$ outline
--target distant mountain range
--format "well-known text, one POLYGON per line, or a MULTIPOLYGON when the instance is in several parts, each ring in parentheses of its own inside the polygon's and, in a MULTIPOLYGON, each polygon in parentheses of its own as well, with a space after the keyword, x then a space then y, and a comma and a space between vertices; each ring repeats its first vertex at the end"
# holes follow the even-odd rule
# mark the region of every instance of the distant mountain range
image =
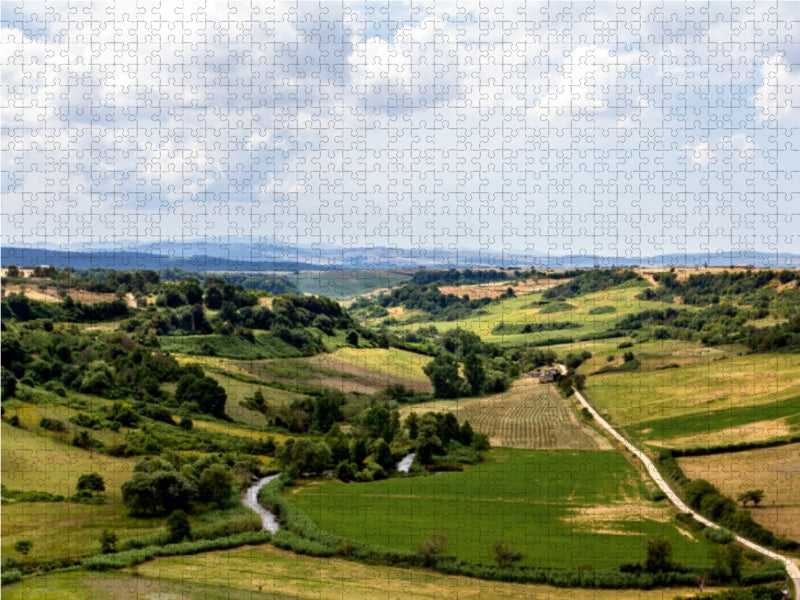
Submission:
POLYGON ((317 245, 294 245, 271 242, 250 243, 243 241, 220 243, 194 240, 180 243, 172 242, 98 244, 87 248, 86 244, 74 244, 65 248, 51 245, 9 246, 0 248, 1 266, 15 265, 22 267, 50 265, 60 268, 67 266, 77 269, 100 268, 205 271, 267 271, 397 269, 426 268, 529 267, 557 269, 626 266, 660 267, 667 266, 727 267, 733 265, 776 268, 800 268, 800 255, 791 253, 771 253, 755 251, 721 251, 710 253, 674 253, 645 257, 596 256, 581 254, 560 256, 534 253, 467 250, 409 249, 386 247, 340 247, 317 245))

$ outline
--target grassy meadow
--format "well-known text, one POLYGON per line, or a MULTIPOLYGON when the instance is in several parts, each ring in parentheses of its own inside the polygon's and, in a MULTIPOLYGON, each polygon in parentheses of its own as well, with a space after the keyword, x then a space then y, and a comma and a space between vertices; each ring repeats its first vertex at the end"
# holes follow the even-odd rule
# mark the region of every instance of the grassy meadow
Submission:
MULTIPOLYGON (((72 570, 25 578, 20 582, 3 587, 3 596, 9 600, 19 600, 45 597, 49 600, 72 600, 78 598, 106 598, 110 600, 201 598, 208 600, 248 600, 263 597, 273 600, 340 600, 344 598, 358 598, 366 600, 384 600, 388 598, 408 598, 438 600, 475 600, 489 597, 499 600, 546 598, 550 600, 574 600, 590 594, 594 600, 664 600, 664 590, 578 590, 540 585, 507 583, 444 575, 428 570, 365 565, 336 558, 315 558, 298 555, 269 546, 258 546, 180 557, 160 558, 138 566, 135 571, 92 573, 72 570)), ((671 588, 669 596, 693 597, 698 593, 697 588, 671 588)))
POLYGON ((676 368, 609 373, 592 376, 587 380, 586 395, 597 409, 610 415, 615 423, 624 426, 637 425, 639 433, 648 434, 647 428, 656 431, 657 420, 663 423, 655 437, 665 437, 699 432, 705 428, 720 429, 747 422, 732 416, 737 411, 754 411, 739 413, 740 419, 764 420, 800 413, 800 354, 765 354, 728 355, 701 360, 694 364, 676 368))
POLYGON ((667 504, 652 503, 637 472, 620 453, 575 451, 529 451, 506 449, 493 451, 491 460, 460 472, 363 484, 317 481, 289 491, 286 495, 322 527, 339 535, 403 550, 414 550, 437 531, 450 537, 449 552, 464 561, 491 564, 490 543, 501 538, 528 553, 520 565, 571 568, 590 565, 594 568, 616 568, 622 563, 643 560, 647 538, 664 534, 673 544, 676 559, 688 566, 701 567, 708 563, 708 542, 676 527, 667 504))

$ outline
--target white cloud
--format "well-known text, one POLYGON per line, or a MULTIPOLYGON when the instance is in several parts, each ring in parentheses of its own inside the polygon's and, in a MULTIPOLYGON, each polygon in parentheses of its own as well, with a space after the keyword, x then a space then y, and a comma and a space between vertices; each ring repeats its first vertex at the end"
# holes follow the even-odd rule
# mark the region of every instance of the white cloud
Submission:
POLYGON ((776 119, 780 121, 790 120, 794 121, 800 118, 800 71, 793 71, 780 54, 762 58, 762 83, 755 95, 755 105, 760 108, 765 119, 776 119))

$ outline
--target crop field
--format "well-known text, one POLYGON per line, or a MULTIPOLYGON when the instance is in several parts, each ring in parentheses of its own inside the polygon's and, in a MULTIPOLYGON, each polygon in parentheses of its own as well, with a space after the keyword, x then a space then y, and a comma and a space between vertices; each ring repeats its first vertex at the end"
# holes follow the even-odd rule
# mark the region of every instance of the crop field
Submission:
POLYGON ((523 377, 513 383, 508 391, 487 398, 446 401, 437 400, 406 407, 401 411, 404 416, 411 412, 423 413, 429 410, 454 412, 459 421, 468 420, 475 431, 487 434, 492 445, 526 449, 606 449, 612 447, 604 437, 578 422, 564 399, 557 393, 552 385, 541 384, 531 377, 523 377))
POLYGON ((705 456, 679 458, 677 462, 690 479, 706 479, 715 485, 725 494, 735 498, 746 490, 760 489, 764 491, 764 498, 758 507, 750 507, 753 518, 776 534, 800 541, 800 444, 790 444, 783 446, 732 453, 716 454, 705 456))
MULTIPOLYGON (((772 413, 770 408, 789 401, 793 406, 800 393, 800 354, 770 354, 766 353, 726 357, 721 360, 709 359, 697 364, 680 368, 595 375, 587 380, 586 395, 596 407, 610 415, 615 423, 623 425, 637 424, 646 421, 665 420, 664 428, 653 437, 698 432, 679 427, 670 430, 667 420, 687 416, 700 429, 714 427, 698 418, 714 421, 716 415, 724 416, 729 411, 764 408, 764 416, 752 420, 765 420, 789 415, 772 413)), ((726 423, 721 420, 717 429, 744 423, 726 423)))
MULTIPOLYGON (((304 557, 266 545, 189 556, 160 558, 137 567, 136 572, 93 573, 78 571, 62 571, 37 577, 25 577, 22 582, 4 586, 3 595, 9 600, 45 597, 49 600, 72 600, 76 598, 105 598, 112 600, 168 599, 189 597, 210 600, 251 600, 262 595, 273 600, 340 600, 344 598, 357 598, 365 600, 385 600, 389 598, 406 598, 440 600, 475 600, 489 597, 499 600, 546 598, 550 600, 574 600, 587 591, 539 585, 524 585, 444 575, 431 571, 366 565, 334 558, 304 557)), ((592 600, 664 600, 664 589, 648 590, 591 590, 592 600)), ((669 594, 690 597, 697 595, 697 588, 672 588, 669 594)))
MULTIPOLYGON (((506 345, 543 344, 551 345, 561 342, 571 344, 613 328, 618 320, 628 314, 650 309, 660 309, 664 307, 661 302, 643 301, 635 298, 645 284, 641 283, 637 286, 623 285, 618 287, 569 299, 568 303, 544 300, 539 292, 519 296, 488 305, 469 318, 457 321, 423 322, 405 325, 401 324, 396 327, 412 330, 434 324, 440 331, 458 327, 476 332, 484 341, 506 345), (536 331, 536 326, 566 321, 580 326, 566 329, 536 331), (509 331, 530 324, 535 331, 527 333, 509 331)), ((619 340, 598 340, 590 343, 616 346, 619 340)))
POLYGON ((590 565, 595 568, 616 568, 622 563, 643 560, 647 538, 662 535, 669 538, 675 550, 675 558, 687 566, 705 567, 709 543, 675 527, 669 507, 645 499, 645 487, 636 470, 619 454, 611 452, 571 451, 531 451, 504 449, 492 453, 496 460, 469 467, 465 471, 418 478, 395 479, 372 483, 322 482, 292 490, 287 496, 323 528, 343 536, 403 550, 414 550, 436 531, 449 536, 448 552, 466 561, 491 565, 490 544, 500 537, 528 553, 520 565, 573 568, 590 565))
POLYGON ((547 278, 529 279, 517 282, 503 281, 476 284, 456 285, 442 285, 438 286, 440 291, 444 294, 453 294, 461 297, 465 294, 472 299, 478 299, 486 297, 492 298, 496 298, 502 295, 511 286, 517 296, 530 293, 544 290, 563 282, 565 280, 551 280, 547 278))

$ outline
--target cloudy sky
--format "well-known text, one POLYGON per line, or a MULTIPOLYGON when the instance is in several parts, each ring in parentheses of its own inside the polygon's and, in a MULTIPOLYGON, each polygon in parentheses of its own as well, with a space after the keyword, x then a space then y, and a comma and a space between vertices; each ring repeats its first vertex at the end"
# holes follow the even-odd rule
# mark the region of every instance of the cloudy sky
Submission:
POLYGON ((132 242, 246 239, 329 245, 485 249, 551 254, 584 253, 634 257, 665 253, 747 249, 796 252, 800 246, 800 26, 800 9, 790 3, 579 3, 539 2, 287 3, 187 2, 2 3, 2 240, 5 245, 114 243, 121 249, 132 242))

